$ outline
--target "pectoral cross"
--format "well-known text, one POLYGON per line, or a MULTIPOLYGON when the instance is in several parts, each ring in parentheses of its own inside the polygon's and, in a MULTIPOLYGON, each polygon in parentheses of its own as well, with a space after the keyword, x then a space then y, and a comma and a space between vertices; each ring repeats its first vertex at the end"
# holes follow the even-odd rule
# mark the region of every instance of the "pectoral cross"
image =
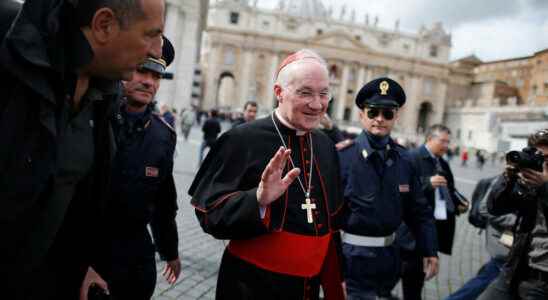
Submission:
POLYGON ((310 198, 307 194, 307 196, 305 200, 305 204, 302 204, 301 207, 303 210, 307 210, 307 222, 309 223, 313 223, 312 212, 313 209, 316 209, 316 204, 312 203, 310 198))

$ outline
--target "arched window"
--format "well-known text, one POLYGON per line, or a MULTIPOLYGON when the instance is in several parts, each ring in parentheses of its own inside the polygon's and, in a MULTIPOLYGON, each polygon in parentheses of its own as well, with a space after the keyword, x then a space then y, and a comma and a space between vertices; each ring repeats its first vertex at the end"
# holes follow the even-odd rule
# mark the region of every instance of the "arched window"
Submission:
POLYGON ((432 112, 432 104, 429 102, 422 102, 420 106, 418 115, 417 130, 416 128, 417 133, 424 133, 430 124, 430 119, 432 112))

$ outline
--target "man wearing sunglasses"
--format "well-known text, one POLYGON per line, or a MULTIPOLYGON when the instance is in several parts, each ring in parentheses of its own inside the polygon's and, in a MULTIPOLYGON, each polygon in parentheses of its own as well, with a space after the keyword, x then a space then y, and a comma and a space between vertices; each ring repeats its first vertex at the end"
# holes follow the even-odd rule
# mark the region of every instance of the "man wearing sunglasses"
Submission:
POLYGON ((404 220, 417 239, 417 247, 425 258, 424 262, 429 271, 429 276, 436 275, 438 267, 436 252, 436 237, 431 210, 420 189, 419 181, 404 148, 393 141, 389 134, 398 118, 398 110, 405 102, 406 96, 401 86, 391 78, 382 77, 367 83, 359 92, 356 98, 356 104, 360 109, 360 120, 364 129, 357 138, 339 151, 342 179, 344 187, 344 196, 349 206, 345 218, 342 235, 346 288, 349 299, 375 299, 390 298, 390 292, 398 281, 401 265, 398 249, 395 245, 396 232, 404 220))

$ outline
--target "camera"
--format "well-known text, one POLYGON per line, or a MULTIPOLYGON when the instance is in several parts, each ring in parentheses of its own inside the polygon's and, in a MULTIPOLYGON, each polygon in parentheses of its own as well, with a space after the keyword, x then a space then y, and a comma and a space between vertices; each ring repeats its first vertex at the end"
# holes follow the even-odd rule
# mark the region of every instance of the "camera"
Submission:
MULTIPOLYGON (((527 147, 519 151, 511 151, 506 154, 506 159, 507 163, 511 164, 519 170, 524 169, 531 169, 538 172, 542 172, 544 164, 544 158, 543 153, 539 151, 534 147, 527 147)), ((535 191, 532 189, 526 186, 521 182, 517 180, 512 192, 520 198, 526 198, 530 196, 534 195, 535 191)))
POLYGON ((542 153, 533 147, 527 147, 520 151, 511 151, 506 154, 506 159, 507 163, 510 163, 515 166, 519 169, 524 169, 526 168, 541 172, 543 171, 544 157, 542 153))

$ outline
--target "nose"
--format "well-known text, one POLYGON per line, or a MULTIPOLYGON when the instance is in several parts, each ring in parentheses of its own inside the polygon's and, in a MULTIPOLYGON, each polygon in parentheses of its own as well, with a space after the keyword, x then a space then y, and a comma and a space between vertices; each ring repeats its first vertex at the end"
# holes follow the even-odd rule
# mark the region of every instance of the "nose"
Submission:
POLYGON ((323 109, 323 105, 320 97, 318 96, 320 95, 315 95, 312 101, 308 104, 311 109, 317 110, 321 110, 323 109))
POLYGON ((383 117, 383 113, 379 113, 374 119, 376 121, 381 122, 385 120, 384 115, 383 117))
POLYGON ((144 84, 148 87, 149 87, 153 86, 155 82, 155 78, 153 74, 149 72, 149 73, 146 74, 143 79, 143 84, 144 84))
POLYGON ((162 36, 158 36, 160 37, 154 39, 151 46, 149 56, 151 56, 155 58, 161 58, 162 54, 162 43, 163 41, 162 36))

